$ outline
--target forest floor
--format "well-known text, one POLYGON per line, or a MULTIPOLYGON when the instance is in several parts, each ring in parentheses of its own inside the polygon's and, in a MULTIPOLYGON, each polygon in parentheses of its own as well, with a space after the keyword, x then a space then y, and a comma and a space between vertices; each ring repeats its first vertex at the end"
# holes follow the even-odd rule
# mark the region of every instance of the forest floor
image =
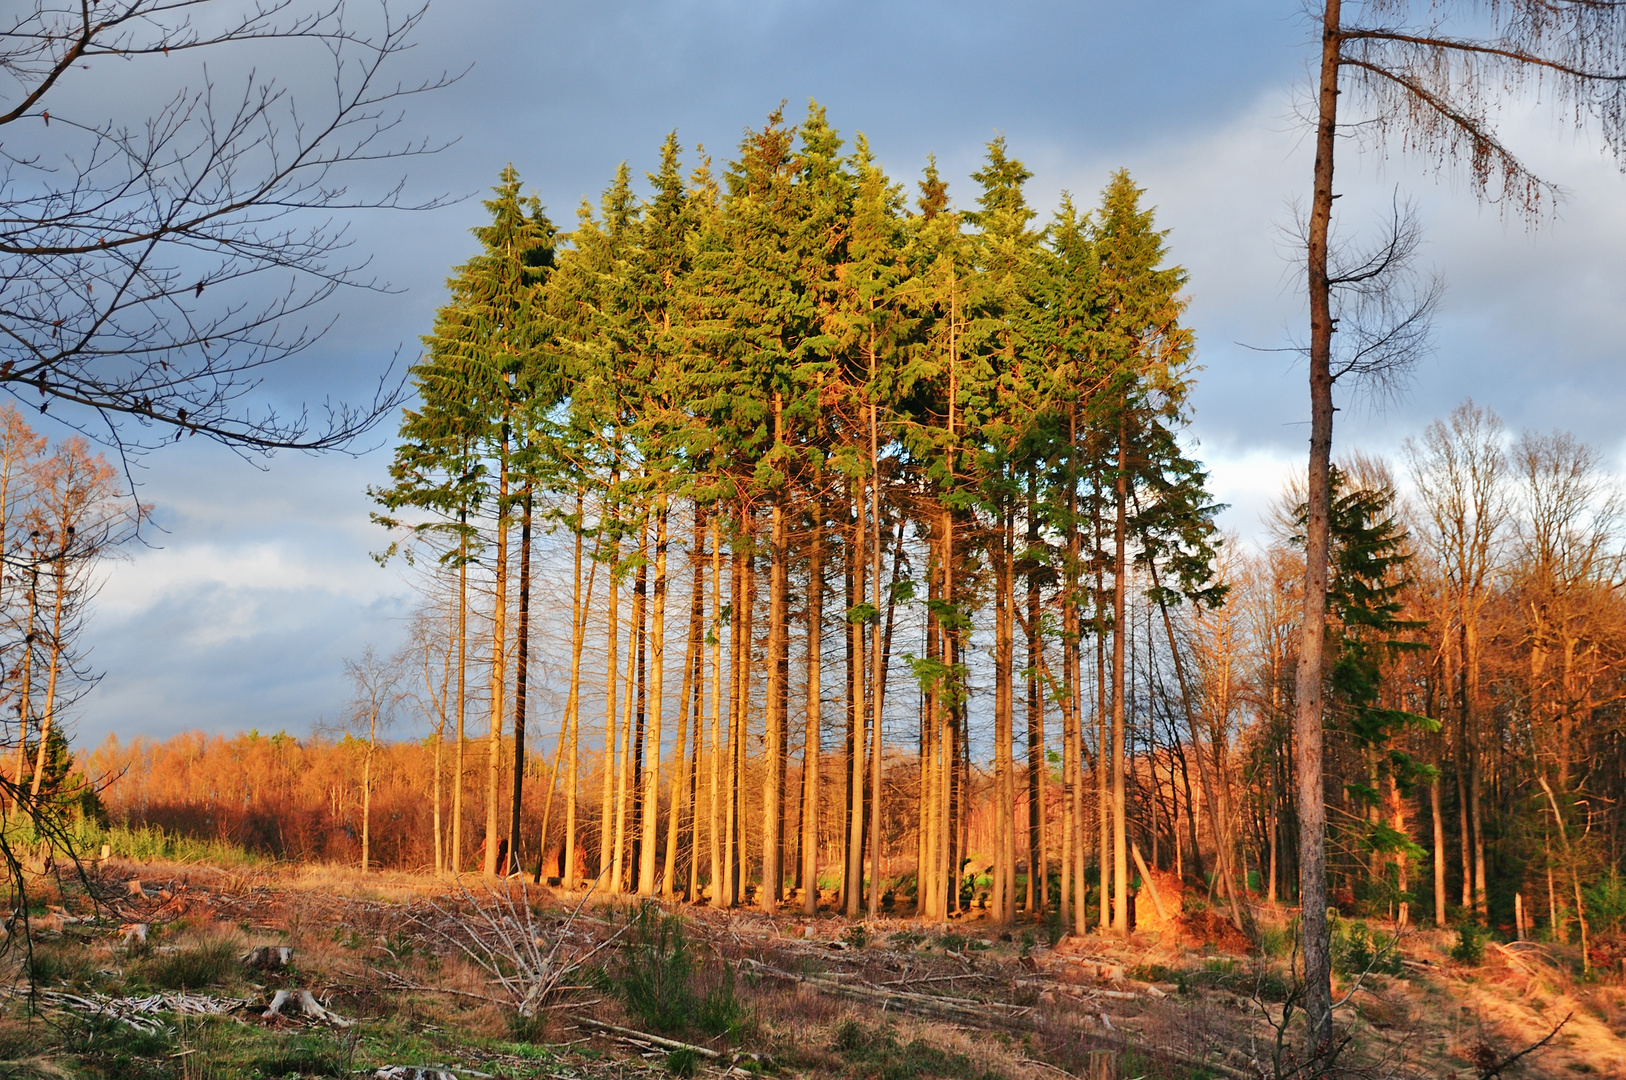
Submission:
MULTIPOLYGON (((855 923, 824 913, 813 919, 675 905, 640 917, 638 904, 515 886, 507 895, 408 875, 357 875, 324 868, 228 869, 112 861, 85 872, 37 878, 32 889, 31 950, 19 935, 9 942, 0 1015, 0 1080, 84 1077, 219 1080, 241 1077, 375 1076, 389 1080, 502 1077, 557 1080, 668 1075, 905 1078, 1268 1078, 1290 1074, 1292 1059, 1272 1055, 1292 985, 1290 958, 1267 954, 1287 939, 1284 914, 1262 924, 1262 952, 1210 911, 1178 917, 1130 938, 1062 937, 1053 922, 999 929, 972 919, 930 927, 904 918, 855 923), (523 970, 535 971, 538 1007, 521 1019, 513 1005, 523 970), (492 972, 475 961, 513 949, 492 972), (293 993, 276 1016, 266 1016, 280 990, 293 993)), ((1581 980, 1572 973, 1573 956, 1545 945, 1488 943, 1480 964, 1451 960, 1456 934, 1410 931, 1385 953, 1391 926, 1343 924, 1343 956, 1368 972, 1338 979, 1339 1074, 1357 1078, 1626 1077, 1626 992, 1619 975, 1581 980), (1557 1029, 1549 1041, 1514 1062, 1504 1062, 1557 1029)), ((1287 1045, 1301 1029, 1289 1019, 1287 1045)))

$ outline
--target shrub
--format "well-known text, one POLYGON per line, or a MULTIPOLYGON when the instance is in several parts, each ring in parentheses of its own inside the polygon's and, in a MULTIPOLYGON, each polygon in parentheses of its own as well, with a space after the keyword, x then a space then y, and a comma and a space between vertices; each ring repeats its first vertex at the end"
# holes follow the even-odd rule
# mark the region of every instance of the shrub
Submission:
POLYGON ((1067 934, 1067 926, 1062 917, 1060 909, 1056 907, 1050 909, 1046 912, 1043 924, 1043 933, 1048 945, 1054 949, 1067 934))
POLYGON ((1612 868, 1607 875, 1583 890, 1589 923, 1595 932, 1607 932, 1626 929, 1626 880, 1621 877, 1617 869, 1612 868))
POLYGON ((1279 959, 1287 957, 1295 946, 1296 926, 1276 927, 1261 924, 1258 928, 1258 946, 1262 954, 1270 958, 1279 959))
POLYGON ((634 918, 617 983, 628 1009, 650 1030, 665 1033, 681 1029, 694 1010, 695 1002, 691 985, 693 967, 679 917, 667 915, 655 904, 646 904, 634 918))
POLYGON ((1458 925, 1457 930, 1458 940, 1449 953, 1453 960, 1470 966, 1477 966, 1483 962, 1485 943, 1487 933, 1485 929, 1471 919, 1458 925))
POLYGON ((868 944, 870 935, 867 927, 861 923, 855 923, 848 926, 843 933, 843 939, 850 947, 862 949, 868 944))
POLYGON ((1396 947, 1397 937, 1384 941, 1375 939, 1365 921, 1348 922, 1341 919, 1332 922, 1332 949, 1335 968, 1343 975, 1356 976, 1371 972, 1389 975, 1400 975, 1403 963, 1396 947))

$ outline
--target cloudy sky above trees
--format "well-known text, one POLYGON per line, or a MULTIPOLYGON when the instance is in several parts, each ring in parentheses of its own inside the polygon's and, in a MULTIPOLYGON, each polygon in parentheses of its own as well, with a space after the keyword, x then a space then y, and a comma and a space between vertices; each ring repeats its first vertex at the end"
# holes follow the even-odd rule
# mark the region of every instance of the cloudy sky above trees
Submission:
MULTIPOLYGON (((672 128, 690 151, 701 142, 720 164, 781 99, 794 119, 816 98, 846 137, 863 130, 893 179, 912 185, 931 152, 962 199, 987 141, 1000 133, 1034 173, 1029 196, 1046 215, 1064 189, 1091 205, 1113 169, 1126 166, 1156 206, 1175 258, 1186 267, 1201 364, 1192 431, 1227 510, 1223 526, 1245 538, 1259 532, 1259 513, 1304 453, 1308 410, 1303 369, 1286 349, 1301 337, 1305 311, 1293 261, 1294 206, 1307 200, 1311 148, 1300 116, 1312 33, 1295 0, 1166 0, 1007 4, 696 0, 660 4, 438 0, 399 72, 406 80, 473 65, 454 87, 411 103, 403 130, 457 144, 409 165, 414 191, 472 196, 440 211, 362 217, 351 228, 356 247, 398 291, 341 296, 334 330, 266 390, 283 402, 363 395, 393 356, 410 363, 452 266, 471 255, 482 193, 510 161, 566 229, 582 199, 594 200, 622 159, 641 175, 672 128)), ((372 642, 387 651, 401 636, 414 599, 400 567, 372 561, 386 538, 368 519, 367 484, 383 481, 393 429, 382 430, 350 457, 281 455, 261 471, 219 448, 186 442, 146 458, 137 475, 157 527, 109 571, 89 633, 105 680, 80 709, 77 740, 245 729, 305 731, 344 708, 342 661, 372 642)), ((1626 179, 1544 104, 1504 116, 1512 143, 1568 193, 1556 217, 1532 229, 1398 156, 1347 147, 1340 161, 1341 227, 1356 236, 1399 198, 1415 201, 1427 234, 1423 256, 1447 281, 1432 354, 1382 399, 1344 397, 1335 446, 1395 454, 1403 438, 1470 395, 1517 428, 1569 428, 1621 463, 1626 385, 1620 374, 1626 313, 1626 179)), ((311 68, 289 61, 285 79, 296 93, 320 93, 311 68)))

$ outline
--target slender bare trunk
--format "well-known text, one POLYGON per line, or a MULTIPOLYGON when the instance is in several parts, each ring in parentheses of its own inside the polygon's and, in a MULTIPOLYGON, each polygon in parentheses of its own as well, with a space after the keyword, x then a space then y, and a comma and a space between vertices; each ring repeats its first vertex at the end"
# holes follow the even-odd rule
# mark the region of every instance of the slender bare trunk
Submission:
POLYGON ((1117 474, 1115 484, 1116 498, 1114 536, 1115 547, 1111 757, 1112 782, 1113 870, 1112 930, 1121 937, 1128 935, 1128 865, 1124 750, 1125 740, 1126 627, 1126 604, 1128 580, 1127 533, 1128 450, 1126 420, 1120 416, 1117 474))
MULTIPOLYGON (((609 557, 610 572, 607 611, 605 702, 603 757, 600 798, 600 851, 598 880, 611 892, 619 891, 618 882, 613 878, 614 846, 614 781, 619 750, 617 716, 619 639, 620 547, 618 540, 612 540, 609 557)), ((611 488, 616 483, 612 473, 611 488)))
POLYGON ((47 684, 32 782, 31 795, 37 802, 44 777, 49 737, 53 727, 55 704, 63 651, 63 617, 67 579, 64 557, 60 555, 53 561, 51 574, 54 579, 54 589, 52 607, 51 640, 47 670, 47 684))
MULTIPOLYGON (((850 919, 858 917, 862 908, 864 872, 864 777, 867 723, 864 636, 864 621, 850 619, 848 651, 849 699, 848 782, 848 846, 843 888, 845 915, 850 919)), ((848 550, 850 591, 849 607, 855 606, 862 600, 866 590, 864 544, 866 512, 864 488, 855 484, 853 503, 855 511, 853 541, 848 550)))
MULTIPOLYGON (((758 899, 760 908, 769 914, 777 912, 783 886, 783 868, 780 841, 783 825, 782 780, 787 740, 784 710, 785 692, 780 656, 785 633, 785 518, 781 496, 776 494, 770 508, 769 565, 769 626, 765 660, 766 684, 764 758, 765 769, 762 829, 762 885, 758 899)), ((780 405, 776 394, 774 405, 774 425, 777 438, 780 422, 780 405)))
POLYGON ((501 743, 506 686, 506 649, 508 526, 508 434, 505 428, 501 438, 496 522, 495 582, 491 644, 490 710, 489 714, 486 810, 483 874, 486 878, 496 877, 499 870, 499 799, 501 743))
POLYGON ((561 865, 561 884, 565 889, 577 888, 578 801, 580 764, 580 730, 581 664, 586 637, 587 614, 591 606, 594 580, 597 572, 599 543, 596 542, 584 598, 582 581, 584 510, 583 493, 578 489, 576 504, 576 521, 573 558, 572 628, 571 674, 562 737, 567 746, 566 755, 565 834, 561 865))
POLYGON ((713 512, 710 523, 712 598, 711 606, 713 631, 710 638, 712 671, 708 821, 710 902, 715 907, 723 907, 723 876, 722 839, 720 835, 720 814, 721 770, 724 748, 721 737, 722 679, 721 564, 720 526, 719 517, 713 512))
MULTIPOLYGON (((376 748, 377 726, 377 708, 370 710, 368 746, 364 758, 362 844, 360 869, 363 874, 367 873, 370 867, 370 818, 371 766, 376 748)), ((36 788, 39 777, 36 773, 36 788)))
POLYGON ((823 605, 823 508, 816 497, 813 503, 814 518, 811 539, 808 592, 806 677, 807 685, 803 764, 803 807, 801 827, 802 881, 802 911, 809 916, 816 915, 818 895, 818 832, 821 756, 821 707, 822 703, 821 662, 823 605))
POLYGON ((685 761, 691 694, 698 694, 700 689, 696 671, 696 655, 701 646, 699 639, 703 615, 704 580, 702 556, 703 534, 700 516, 696 513, 690 550, 691 588, 690 619, 686 641, 682 683, 679 699, 679 726, 675 742, 676 756, 670 784, 666 854, 663 864, 661 894, 668 899, 674 895, 681 826, 685 802, 685 782, 688 772, 685 761))
MULTIPOLYGON (((531 485, 528 479, 522 501, 519 582, 518 625, 516 629, 516 659, 514 716, 513 722, 514 760, 508 852, 508 866, 503 869, 505 873, 523 873, 520 850, 525 750, 528 663, 532 517, 533 509, 531 485)), ((537 840, 539 865, 547 842, 545 815, 543 832, 537 840)))
MULTIPOLYGON (((883 743, 882 736, 882 713, 884 673, 881 638, 878 624, 871 630, 871 670, 870 792, 869 853, 870 875, 867 914, 871 920, 878 916, 883 874, 881 862, 882 778, 883 743)), ((870 521, 872 605, 878 616, 881 606, 881 480, 879 475, 877 406, 872 398, 869 411, 870 473, 872 492, 870 521)), ((870 351, 870 378, 873 390, 875 372, 873 346, 870 351)))
POLYGON ((1298 791, 1300 890, 1308 1044, 1312 1058, 1323 1059, 1332 1049, 1331 961, 1327 919, 1326 828, 1323 781, 1322 672, 1330 542, 1330 461, 1333 427, 1330 289, 1328 259, 1341 42, 1340 0, 1325 0, 1312 206, 1310 213, 1307 267, 1310 310, 1310 374, 1311 424, 1305 534, 1305 576, 1297 672, 1294 728, 1298 791))
MULTIPOLYGON (((663 729, 665 617, 667 585, 668 512, 664 494, 658 497, 656 514, 655 565, 652 602, 648 702, 648 727, 642 785, 641 842, 638 887, 639 896, 653 896, 656 890, 659 790, 663 729)), ((678 748, 681 761, 682 747, 681 741, 678 748)))
POLYGON ((457 694, 456 743, 454 748, 450 869, 454 876, 462 873, 464 866, 462 851, 465 748, 468 597, 468 539, 466 529, 466 511, 460 513, 458 576, 457 650, 457 694))
POLYGON ((628 630, 626 669, 624 678, 619 761, 617 765, 615 807, 615 833, 612 856, 611 891, 619 893, 627 886, 624 877, 626 869, 630 788, 636 781, 637 762, 634 741, 634 713, 637 696, 638 658, 643 635, 645 598, 644 585, 647 562, 647 526, 640 525, 640 530, 632 609, 628 630))

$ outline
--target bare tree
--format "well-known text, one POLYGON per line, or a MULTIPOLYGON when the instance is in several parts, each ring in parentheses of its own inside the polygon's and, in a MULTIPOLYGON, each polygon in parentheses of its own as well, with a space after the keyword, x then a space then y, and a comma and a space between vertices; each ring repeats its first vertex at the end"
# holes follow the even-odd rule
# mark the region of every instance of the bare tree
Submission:
POLYGON ((386 289, 354 255, 340 215, 360 209, 429 207, 406 197, 402 180, 370 194, 350 187, 358 169, 434 151, 434 146, 397 135, 406 98, 448 84, 446 74, 404 84, 389 74, 426 13, 422 3, 401 12, 385 0, 359 15, 346 0, 103 0, 27 0, 0 20, 0 385, 42 411, 61 401, 62 421, 128 454, 191 432, 248 452, 339 447, 394 410, 400 388, 386 376, 369 404, 326 404, 323 419, 281 414, 253 397, 268 369, 309 347, 326 328, 299 325, 340 288, 386 289), (256 68, 225 82, 205 66, 210 57, 245 54, 293 71, 318 57, 331 73, 329 81, 295 89, 256 68))
POLYGON ((1401 148, 1439 169, 1465 168, 1475 194, 1522 215, 1538 215, 1550 207, 1557 188, 1534 173, 1502 140, 1495 118, 1497 105, 1533 90, 1566 108, 1577 127, 1599 126, 1604 147, 1619 159, 1626 151, 1626 5, 1612 0, 1367 0, 1346 17, 1342 0, 1322 0, 1306 9, 1320 30, 1313 191, 1306 239, 1311 407, 1304 611, 1296 684, 1295 727, 1300 814, 1300 858, 1307 1012, 1311 1053, 1324 1058, 1332 1049, 1331 957, 1326 920, 1325 809, 1322 782, 1322 648, 1327 601, 1331 446, 1333 421, 1335 295, 1343 283, 1331 252, 1335 150, 1341 127, 1387 145, 1396 138, 1401 148))
POLYGON ((368 644, 359 659, 345 660, 345 670, 354 692, 351 704, 350 723, 357 736, 365 731, 367 741, 364 759, 362 791, 362 846, 360 866, 364 874, 370 869, 372 769, 380 731, 393 720, 394 711, 403 696, 398 688, 403 665, 400 659, 380 657, 372 646, 368 644))
POLYGON ((432 579, 430 600, 414 614, 406 651, 417 676, 404 696, 429 723, 432 734, 432 806, 431 817, 435 874, 445 873, 448 863, 443 824, 444 781, 443 776, 444 742, 454 703, 452 688, 456 680, 453 670, 457 645, 456 614, 445 611, 447 600, 439 591, 440 579, 432 579))
MULTIPOLYGON (((133 535, 142 513, 139 506, 119 496, 114 469, 101 455, 92 455, 85 441, 78 437, 68 440, 35 467, 34 506, 29 516, 32 559, 40 573, 34 575, 35 588, 44 583, 43 623, 31 629, 41 644, 46 685, 38 727, 38 745, 30 798, 39 799, 53 726, 60 726, 60 710, 79 696, 68 691, 71 682, 83 690, 97 682, 77 644, 85 611, 96 590, 95 567, 133 535)), ((28 716, 22 716, 25 739, 28 716)))
MULTIPOLYGON (((1420 535, 1439 567, 1451 594, 1454 637, 1458 652, 1458 780, 1461 803, 1469 814, 1469 830, 1464 830, 1463 905, 1485 916, 1485 864, 1483 826, 1479 800, 1478 723, 1481 711, 1480 616, 1489 598, 1499 536, 1509 512, 1505 483, 1506 463, 1502 448, 1503 428, 1499 417, 1469 400, 1458 406, 1445 421, 1435 420, 1425 431, 1420 441, 1406 440, 1405 452, 1422 510, 1420 535)), ((1436 849, 1436 923, 1444 922, 1444 852, 1436 849)))

